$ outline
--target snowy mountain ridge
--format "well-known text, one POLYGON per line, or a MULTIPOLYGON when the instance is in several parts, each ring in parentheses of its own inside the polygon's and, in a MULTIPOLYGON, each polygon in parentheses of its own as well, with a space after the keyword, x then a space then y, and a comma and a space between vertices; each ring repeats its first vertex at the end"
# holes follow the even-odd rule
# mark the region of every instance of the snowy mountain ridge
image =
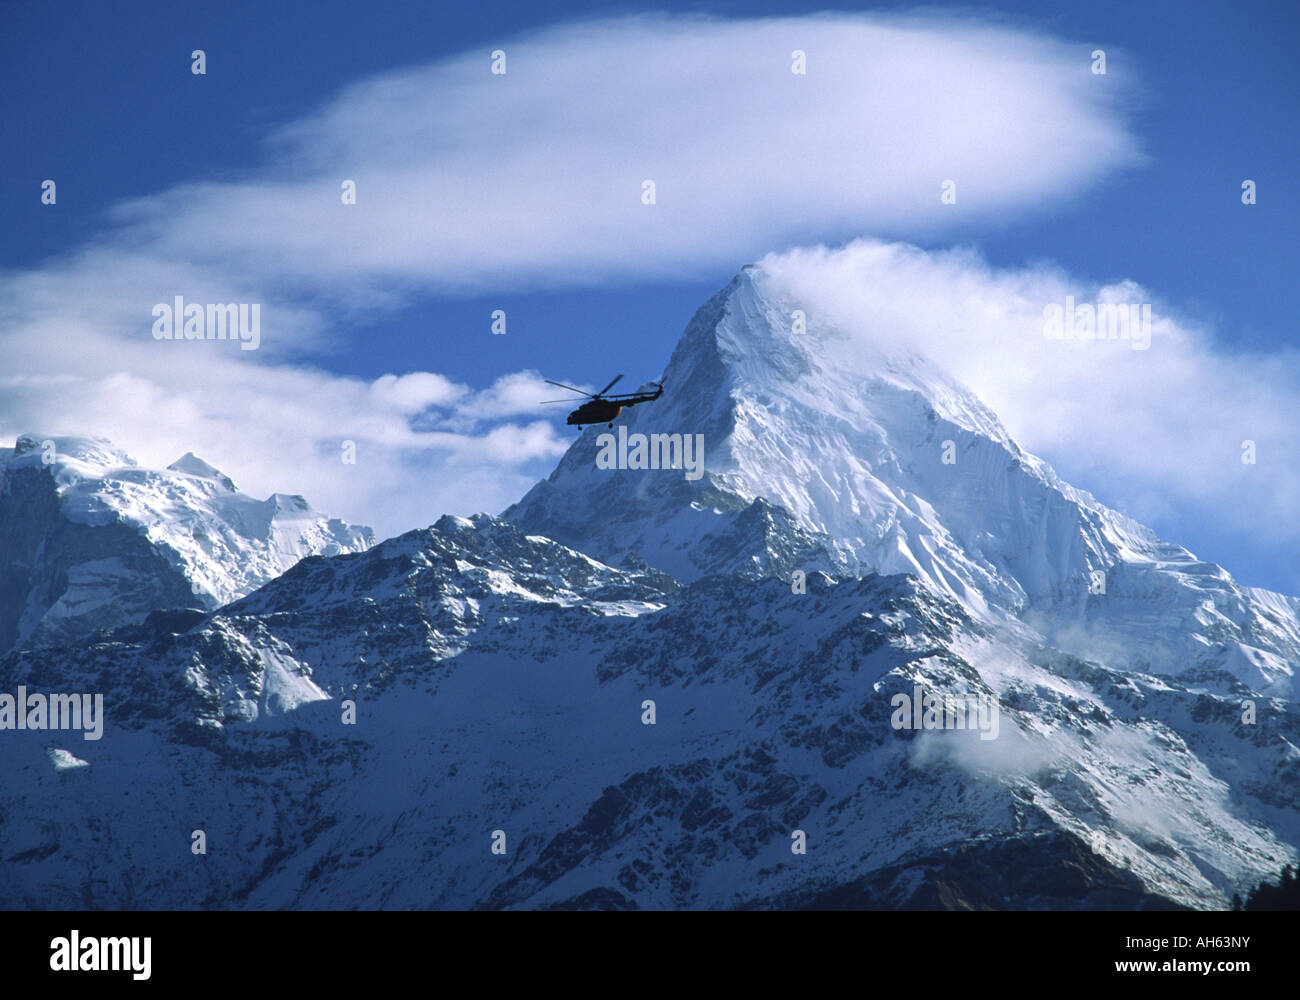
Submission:
POLYGON ((615 569, 487 515, 442 520, 357 554, 307 559, 253 594, 212 614, 156 615, 89 647, 22 650, 0 660, 0 691, 18 684, 105 691, 105 738, 70 745, 85 766, 59 767, 59 733, 6 733, 11 760, 0 781, 0 906, 610 908, 824 906, 1006 908, 1211 908, 1291 858, 1300 836, 1299 718, 1292 704, 1261 700, 1258 726, 1241 725, 1238 693, 1117 671, 992 632, 915 576, 809 577, 805 595, 774 579, 715 574, 683 587, 659 573, 615 569), (901 731, 891 725, 893 698, 920 688, 931 694, 995 696, 1002 710, 998 739, 985 743, 976 732, 901 731), (205 832, 209 855, 191 854, 189 830, 205 832), (807 855, 791 855, 793 830, 808 836, 807 855), (504 856, 490 850, 496 830, 507 836, 504 856), (96 864, 108 842, 114 864, 96 864))

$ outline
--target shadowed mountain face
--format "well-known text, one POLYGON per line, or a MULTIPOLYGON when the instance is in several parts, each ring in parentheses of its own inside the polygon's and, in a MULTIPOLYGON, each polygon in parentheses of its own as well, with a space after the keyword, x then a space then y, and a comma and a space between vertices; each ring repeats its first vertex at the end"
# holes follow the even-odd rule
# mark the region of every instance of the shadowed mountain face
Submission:
POLYGON ((665 397, 618 420, 630 433, 703 434, 706 462, 698 480, 677 469, 598 468, 599 427, 585 431, 551 476, 501 517, 450 518, 355 553, 308 558, 241 599, 212 610, 156 613, 89 644, 15 651, 0 661, 0 691, 102 692, 104 738, 37 730, 1 732, 10 764, 0 774, 0 904, 8 906, 606 908, 1213 908, 1293 858, 1300 839, 1300 724, 1291 693, 1299 630, 1294 599, 1237 587, 1227 575, 1070 487, 1014 444, 980 402, 924 360, 876 355, 820 324, 753 268, 700 309, 668 364, 665 397), (786 332, 793 308, 810 317, 806 333, 786 332))

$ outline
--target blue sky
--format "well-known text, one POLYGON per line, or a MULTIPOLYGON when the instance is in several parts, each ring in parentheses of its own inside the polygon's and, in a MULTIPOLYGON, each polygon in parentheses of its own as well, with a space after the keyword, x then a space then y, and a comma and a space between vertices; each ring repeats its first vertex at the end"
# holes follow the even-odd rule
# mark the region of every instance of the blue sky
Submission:
MULTIPOLYGON (((1294 174, 1300 159, 1299 17, 1293 4, 1048 4, 1033 2, 937 8, 930 25, 993 25, 1052 40, 1060 52, 1107 50, 1108 76, 1077 84, 1115 87, 1102 115, 1133 142, 1099 149, 1093 170, 1085 145, 1071 152, 1050 184, 1024 198, 1005 192, 1006 212, 970 212, 930 225, 868 209, 859 219, 810 212, 806 225, 728 236, 725 253, 675 261, 668 237, 654 266, 601 266, 574 252, 575 266, 512 273, 508 263, 488 263, 472 280, 419 281, 400 268, 333 302, 334 286, 286 291, 337 319, 329 329, 306 334, 271 362, 319 370, 352 381, 339 397, 387 373, 434 372, 448 383, 420 383, 421 402, 472 401, 465 415, 448 417, 446 433, 491 436, 491 426, 474 424, 472 393, 483 403, 503 374, 531 371, 591 385, 625 371, 631 384, 657 376, 692 311, 747 261, 802 243, 838 243, 857 236, 904 240, 929 250, 974 247, 994 270, 1050 264, 1088 283, 1137 282, 1211 339, 1207 353, 1257 352, 1279 387, 1294 384, 1287 350, 1300 348, 1300 309, 1291 290, 1300 268, 1300 223, 1294 174), (489 313, 500 307, 510 317, 507 337, 487 336, 489 313), (1259 205, 1243 207, 1238 194, 1244 177, 1257 182, 1259 205)), ((12 275, 47 275, 88 246, 136 246, 140 235, 121 236, 121 205, 197 183, 243 185, 295 175, 294 129, 371 77, 473 53, 473 58, 550 25, 626 13, 627 8, 603 5, 235 3, 198 11, 161 3, 10 5, 0 46, 4 97, 3 141, 0 264, 12 275), (209 72, 198 78, 188 72, 191 48, 205 49, 209 72), (39 184, 57 178, 57 208, 40 205, 39 184)), ((1214 515, 1226 498, 1196 484, 1214 471, 1189 473, 1168 504, 1146 502, 1160 484, 1117 472, 1106 451, 1079 447, 1065 434, 1047 433, 1025 444, 1051 461, 1066 478, 1147 521, 1165 536, 1227 566, 1242 581, 1300 594, 1294 549, 1251 529, 1259 514, 1214 515)), ((419 474, 441 480, 433 502, 470 511, 476 488, 491 510, 553 464, 562 428, 547 436, 532 422, 562 415, 521 410, 517 422, 531 426, 532 453, 501 448, 502 475, 463 460, 422 465, 419 474)), ((323 509, 366 521, 365 493, 340 491, 333 507, 329 482, 269 483, 274 470, 242 458, 267 443, 250 431, 219 456, 194 448, 221 466, 247 461, 243 485, 305 492, 323 509)), ((738 20, 830 10, 890 12, 901 5, 657 4, 652 10, 738 20)), ((34 428, 21 423, 44 416, 28 397, 0 386, 0 440, 34 428)), ((195 405, 155 384, 158 410, 181 425, 195 405)), ((1135 441, 1112 435, 1108 449, 1141 448, 1142 410, 1135 405, 1129 419, 1135 441)), ((312 131, 308 146, 356 133, 346 121, 312 131)), ((181 443, 180 435, 124 444, 146 456, 181 443)), ((288 454, 272 468, 298 463, 286 429, 273 438, 288 454)), ((379 478, 384 491, 410 487, 391 467, 379 478)), ((183 255, 193 229, 167 243, 167 253, 183 255)), ((104 433, 103 428, 58 426, 50 432, 104 433)), ((453 456, 475 448, 447 437, 453 456)), ((405 509, 383 528, 419 518, 405 509)), ((1185 399, 1181 405, 1203 409, 1210 400, 1185 399)), ((353 165, 341 161, 333 173, 348 177, 353 165)), ((1274 461, 1298 465, 1295 451, 1274 461)), ((1293 481, 1277 487, 1291 502, 1293 481)), ((362 204, 375 195, 361 180, 362 204)))

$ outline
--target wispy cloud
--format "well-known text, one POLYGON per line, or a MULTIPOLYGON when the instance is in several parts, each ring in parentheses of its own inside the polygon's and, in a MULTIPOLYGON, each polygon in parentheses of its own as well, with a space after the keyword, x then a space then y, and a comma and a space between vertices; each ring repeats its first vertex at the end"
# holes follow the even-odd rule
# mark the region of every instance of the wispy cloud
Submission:
POLYGON ((1070 478, 1147 523, 1199 523, 1220 525, 1263 547, 1300 540, 1300 428, 1300 352, 1282 349, 1268 354, 1225 349, 1216 334, 1132 280, 1103 285, 1047 265, 999 270, 971 250, 927 251, 905 244, 860 240, 838 250, 815 248, 768 256, 762 266, 785 295, 808 304, 810 322, 828 323, 870 344, 920 352, 934 360, 976 392, 1026 450, 1052 458, 1070 478), (1134 339, 1052 339, 1046 336, 1046 307, 1066 304, 1068 297, 1078 306, 1106 302, 1151 305, 1150 345, 1144 350, 1134 339))

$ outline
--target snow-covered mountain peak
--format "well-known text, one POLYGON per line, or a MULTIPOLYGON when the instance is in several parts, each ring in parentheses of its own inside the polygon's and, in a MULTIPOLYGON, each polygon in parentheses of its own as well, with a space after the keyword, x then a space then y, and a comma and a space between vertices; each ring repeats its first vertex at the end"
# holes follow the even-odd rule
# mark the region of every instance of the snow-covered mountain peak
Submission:
POLYGON ((0 466, 0 639, 0 651, 15 643, 71 639, 92 630, 137 621, 154 609, 181 606, 217 607, 252 591, 308 556, 362 551, 375 543, 372 530, 318 514, 300 495, 275 494, 262 501, 239 492, 231 479, 190 452, 162 470, 145 468, 106 439, 23 434, 0 466))
MULTIPOLYGON (((1160 543, 1152 533, 1061 483, 1047 465, 1021 451, 985 404, 938 366, 913 353, 851 335, 813 303, 799 299, 759 265, 750 265, 702 307, 688 325, 664 372, 665 398, 627 411, 617 420, 626 435, 682 434, 702 442, 703 473, 689 478, 677 469, 597 467, 605 426, 586 429, 550 477, 507 513, 521 523, 610 560, 634 551, 686 579, 731 567, 702 564, 664 552, 661 533, 628 532, 628 519, 662 523, 693 508, 698 528, 671 532, 686 549, 724 519, 761 498, 787 512, 800 530, 824 541, 829 568, 840 571, 915 572, 942 590, 977 605, 988 599, 1013 607, 1058 584, 1060 573, 1009 574, 985 556, 989 533, 980 518, 1009 522, 1007 479, 1052 501, 1106 515, 1099 536, 1112 540, 1112 548, 1144 550, 1160 543)), ((1084 539, 1075 570, 1104 566, 1108 557, 1084 539)))
POLYGON ((168 470, 215 481, 231 492, 236 492, 237 488, 232 479, 198 457, 192 452, 187 452, 184 456, 169 465, 168 470))
POLYGON ((80 480, 97 478, 115 470, 136 467, 136 461, 103 437, 49 436, 27 433, 18 436, 15 445, 0 468, 13 471, 25 468, 47 469, 60 485, 70 485, 80 480))
POLYGON ((721 571, 783 576, 795 568, 847 575, 909 573, 983 617, 1027 621, 1074 654, 1140 669, 1174 672, 1198 668, 1226 670, 1257 690, 1288 692, 1300 662, 1300 601, 1273 594, 1264 599, 1234 584, 1228 574, 1061 480, 1047 463, 1023 451, 979 398, 933 362, 881 337, 873 339, 852 331, 871 328, 871 316, 846 322, 828 305, 800 297, 762 266, 750 266, 698 310, 664 369, 664 397, 621 414, 614 432, 603 426, 586 428, 549 477, 503 514, 527 531, 547 535, 616 566, 640 559, 687 581, 721 571), (678 435, 700 442, 698 469, 668 468, 633 455, 642 435, 654 457, 654 435, 678 435), (1165 623, 1157 640, 1152 617, 1165 623))
POLYGON ((941 366, 886 337, 867 338, 851 332, 835 314, 795 292, 780 276, 759 265, 749 265, 698 315, 679 345, 669 366, 668 376, 695 375, 690 388, 698 389, 699 378, 712 381, 716 372, 699 362, 712 345, 730 376, 728 390, 760 400, 787 400, 809 411, 861 424, 891 416, 882 404, 912 405, 933 411, 941 419, 1016 448, 998 418, 974 393, 950 376, 941 366))

